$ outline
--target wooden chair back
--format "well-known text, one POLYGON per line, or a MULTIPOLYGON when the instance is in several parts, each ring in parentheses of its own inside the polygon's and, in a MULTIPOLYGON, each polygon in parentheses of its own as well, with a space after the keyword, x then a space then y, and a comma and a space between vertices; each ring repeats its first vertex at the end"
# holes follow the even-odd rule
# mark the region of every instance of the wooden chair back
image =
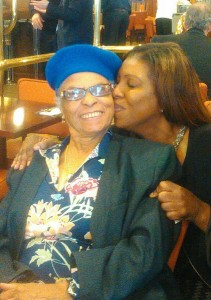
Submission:
POLYGON ((127 39, 130 41, 130 45, 132 43, 134 34, 134 29, 135 19, 136 15, 135 14, 131 14, 129 17, 129 23, 126 34, 127 35, 127 39))
POLYGON ((150 16, 149 16, 145 19, 146 29, 146 35, 145 39, 146 43, 149 43, 150 42, 152 37, 155 35, 156 35, 156 31, 155 18, 150 16))
MULTIPOLYGON (((43 80, 27 78, 20 78, 17 83, 18 87, 18 99, 27 101, 40 102, 55 105, 55 91, 51 89, 47 81, 43 80)), ((36 131, 36 133, 45 134, 55 135, 57 136, 64 137, 68 135, 69 133, 68 127, 67 127, 66 123, 60 122, 59 123, 47 127, 40 130, 36 131)))
POLYGON ((145 30, 145 26, 146 24, 145 20, 147 17, 147 12, 145 11, 141 11, 139 12, 135 12, 136 17, 135 15, 134 28, 136 30, 145 30))
POLYGON ((18 99, 21 100, 31 101, 38 102, 53 104, 55 104, 55 91, 51 89, 47 81, 43 80, 27 78, 20 78, 17 83, 18 87, 18 99))
POLYGON ((7 174, 7 170, 5 169, 0 169, 0 200, 5 196, 9 189, 6 181, 7 174))

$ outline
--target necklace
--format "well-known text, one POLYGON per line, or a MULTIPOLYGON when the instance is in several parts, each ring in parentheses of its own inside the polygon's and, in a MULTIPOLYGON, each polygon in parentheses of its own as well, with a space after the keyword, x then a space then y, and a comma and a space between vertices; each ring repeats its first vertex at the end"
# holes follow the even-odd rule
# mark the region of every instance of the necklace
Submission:
POLYGON ((69 162, 68 161, 68 160, 69 144, 68 144, 65 150, 64 167, 66 175, 68 175, 68 178, 74 174, 82 165, 82 162, 83 164, 85 160, 83 156, 80 157, 78 154, 77 157, 75 159, 71 159, 71 163, 69 162))
POLYGON ((182 126, 184 127, 180 128, 176 137, 176 138, 173 143, 173 148, 174 146, 175 151, 177 151, 180 144, 183 138, 187 128, 186 126, 182 126))
POLYGON ((67 175, 69 176, 67 177, 72 176, 72 174, 69 170, 67 161, 67 157, 69 146, 69 144, 68 144, 65 150, 65 156, 64 163, 64 167, 66 175, 67 175))

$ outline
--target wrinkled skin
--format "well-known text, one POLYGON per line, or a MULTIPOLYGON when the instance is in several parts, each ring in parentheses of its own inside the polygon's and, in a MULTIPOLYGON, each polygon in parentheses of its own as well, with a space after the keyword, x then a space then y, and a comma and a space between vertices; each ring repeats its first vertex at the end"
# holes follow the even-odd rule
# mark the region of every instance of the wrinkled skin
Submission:
POLYGON ((68 282, 64 279, 59 279, 55 284, 33 283, 0 283, 0 288, 2 291, 0 295, 0 300, 54 300, 73 300, 73 298, 69 295, 67 291, 68 287, 68 282))
POLYGON ((196 224, 201 230, 206 231, 210 214, 210 209, 209 205, 203 202, 199 199, 192 193, 188 190, 172 182, 168 181, 161 181, 154 192, 150 194, 150 197, 157 197, 160 203, 162 208, 166 213, 167 217, 171 220, 177 221, 178 220, 188 220, 196 224))

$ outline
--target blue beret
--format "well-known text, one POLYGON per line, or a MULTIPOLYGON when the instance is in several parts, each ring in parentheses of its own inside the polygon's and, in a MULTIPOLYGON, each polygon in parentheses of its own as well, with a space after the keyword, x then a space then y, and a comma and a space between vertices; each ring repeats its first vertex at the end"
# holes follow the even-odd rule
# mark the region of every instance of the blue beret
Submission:
POLYGON ((82 44, 78 44, 65 47, 57 51, 48 62, 46 66, 46 78, 49 84, 54 90, 57 89, 66 78, 75 73, 82 72, 93 72, 101 75, 110 81, 115 81, 117 73, 122 63, 121 59, 114 53, 91 45, 82 44))

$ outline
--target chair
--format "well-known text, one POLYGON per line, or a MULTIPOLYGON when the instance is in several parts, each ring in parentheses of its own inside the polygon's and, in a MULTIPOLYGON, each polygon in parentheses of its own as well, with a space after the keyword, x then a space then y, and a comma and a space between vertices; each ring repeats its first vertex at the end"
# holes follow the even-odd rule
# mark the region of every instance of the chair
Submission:
MULTIPOLYGON (((27 78, 20 78, 17 83, 18 89, 18 99, 21 100, 36 102, 40 102, 55 105, 55 94, 54 90, 52 90, 47 82, 48 81, 43 80, 27 78)), ((36 131, 37 133, 54 135, 62 137, 68 135, 68 128, 66 124, 62 122, 59 122, 59 123, 46 127, 43 129, 36 131)))
POLYGON ((129 23, 126 34, 127 39, 131 42, 129 43, 132 44, 134 36, 134 27, 135 19, 136 15, 135 14, 131 14, 129 17, 129 23))
POLYGON ((54 90, 51 89, 47 82, 48 81, 43 80, 27 78, 20 78, 17 83, 18 87, 18 99, 21 100, 39 102, 51 104, 55 104, 55 94, 54 90))
POLYGON ((145 36, 146 28, 146 24, 145 20, 147 17, 147 13, 146 11, 142 11, 140 12, 135 12, 134 30, 136 36, 136 40, 138 40, 138 36, 142 33, 144 33, 145 36))
POLYGON ((168 261, 168 265, 171 270, 174 271, 175 266, 181 249, 183 242, 185 238, 189 223, 188 221, 182 221, 182 224, 180 233, 177 241, 172 251, 168 261))
POLYGON ((4 197, 9 189, 6 181, 7 174, 7 170, 5 169, 0 169, 0 200, 4 197))
POLYGON ((148 43, 150 42, 152 37, 155 35, 156 35, 156 31, 155 18, 150 16, 149 16, 145 19, 146 29, 146 33, 145 42, 148 43))

